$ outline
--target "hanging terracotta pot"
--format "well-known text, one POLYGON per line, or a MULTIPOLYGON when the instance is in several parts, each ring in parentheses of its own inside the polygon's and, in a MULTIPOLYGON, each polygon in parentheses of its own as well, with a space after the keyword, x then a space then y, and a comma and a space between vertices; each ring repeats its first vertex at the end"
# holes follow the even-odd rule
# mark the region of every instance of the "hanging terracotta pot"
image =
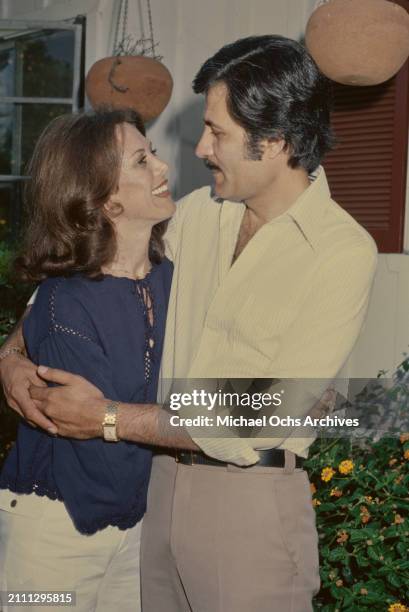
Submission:
POLYGON ((173 81, 170 73, 166 67, 159 61, 149 57, 128 55, 103 58, 95 63, 90 69, 86 78, 86 94, 93 108, 103 104, 108 104, 116 108, 128 107, 137 110, 146 122, 159 116, 169 102, 173 87, 173 81))
POLYGON ((409 55, 409 15, 405 9, 395 3, 384 0, 331 0, 315 9, 308 22, 306 32, 306 46, 323 73, 333 80, 347 85, 374 85, 385 81, 393 76, 401 67, 409 55))

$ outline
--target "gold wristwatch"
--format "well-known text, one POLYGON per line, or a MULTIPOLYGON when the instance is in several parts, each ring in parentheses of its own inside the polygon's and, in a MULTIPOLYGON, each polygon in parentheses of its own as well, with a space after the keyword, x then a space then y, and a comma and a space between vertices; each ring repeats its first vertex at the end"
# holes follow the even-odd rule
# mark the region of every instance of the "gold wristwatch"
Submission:
POLYGON ((117 433, 117 420, 118 408, 119 404, 116 402, 111 402, 107 405, 104 419, 102 424, 103 430, 103 437, 105 441, 112 442, 118 442, 119 440, 117 433))

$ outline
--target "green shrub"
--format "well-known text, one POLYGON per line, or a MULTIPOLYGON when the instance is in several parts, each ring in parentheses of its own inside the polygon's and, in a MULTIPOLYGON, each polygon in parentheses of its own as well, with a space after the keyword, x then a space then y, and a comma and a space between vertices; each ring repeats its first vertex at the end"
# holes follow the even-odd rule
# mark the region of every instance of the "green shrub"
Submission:
POLYGON ((315 609, 322 612, 374 610, 398 612, 405 609, 404 602, 409 602, 409 523, 408 519, 409 501, 408 495, 409 481, 409 435, 403 435, 399 438, 384 438, 375 443, 366 442, 353 445, 350 440, 319 440, 314 443, 306 467, 310 476, 319 534, 321 589, 315 601, 315 609))
MULTIPOLYGON (((0 242, 0 346, 1 346, 23 312, 28 298, 32 291, 32 287, 21 283, 16 280, 13 273, 12 264, 14 257, 14 251, 10 245, 0 242)), ((7 407, 2 391, 0 389, 0 468, 9 447, 15 438, 17 423, 17 418, 14 412, 7 407)))

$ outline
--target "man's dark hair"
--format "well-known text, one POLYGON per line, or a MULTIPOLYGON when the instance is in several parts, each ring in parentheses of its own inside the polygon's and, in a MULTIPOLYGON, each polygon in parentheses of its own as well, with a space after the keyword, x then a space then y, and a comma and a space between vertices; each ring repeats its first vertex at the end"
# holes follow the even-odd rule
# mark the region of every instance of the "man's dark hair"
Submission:
POLYGON ((283 139, 289 152, 289 165, 293 168, 302 166, 309 172, 315 170, 326 153, 332 148, 333 140, 330 124, 331 87, 328 79, 321 73, 305 47, 293 40, 277 35, 265 35, 244 38, 225 46, 203 64, 193 82, 194 93, 207 93, 210 87, 217 83, 224 83, 227 88, 227 106, 230 117, 246 130, 248 154, 251 159, 261 159, 260 141, 283 139))
MULTIPOLYGON (((25 201, 29 218, 21 254, 16 260, 15 267, 22 279, 36 282, 50 276, 64 275, 69 276, 79 272, 91 278, 101 278, 101 268, 112 262, 116 254, 117 244, 115 227, 104 210, 104 205, 117 190, 123 152, 117 131, 126 123, 133 125, 145 136, 145 127, 139 114, 129 109, 100 108, 96 111, 58 117, 49 124, 39 138, 28 167, 29 180, 25 190, 25 201)), ((149 255, 152 262, 160 262, 164 255, 164 244, 162 239, 167 223, 162 221, 153 227, 149 248, 149 255)))

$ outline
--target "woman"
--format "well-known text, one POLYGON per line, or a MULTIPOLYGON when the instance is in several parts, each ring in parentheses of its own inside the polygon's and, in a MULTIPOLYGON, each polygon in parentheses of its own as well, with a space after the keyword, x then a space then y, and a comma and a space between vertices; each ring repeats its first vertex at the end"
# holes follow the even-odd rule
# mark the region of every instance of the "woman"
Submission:
MULTIPOLYGON (((60 117, 51 123, 40 137, 30 165, 30 181, 27 194, 31 217, 22 258, 17 263, 26 280, 42 281, 34 304, 23 328, 28 354, 33 361, 80 374, 98 386, 105 396, 124 402, 155 402, 172 268, 170 262, 163 258, 162 233, 175 208, 167 187, 167 165, 158 159, 145 137, 144 127, 138 115, 132 111, 104 110, 94 113, 60 117)), ((76 611, 105 610, 136 611, 140 609, 138 560, 141 520, 145 510, 152 451, 123 441, 113 445, 103 440, 78 441, 56 438, 21 422, 16 443, 6 461, 0 479, 0 591, 76 591, 76 611)))

